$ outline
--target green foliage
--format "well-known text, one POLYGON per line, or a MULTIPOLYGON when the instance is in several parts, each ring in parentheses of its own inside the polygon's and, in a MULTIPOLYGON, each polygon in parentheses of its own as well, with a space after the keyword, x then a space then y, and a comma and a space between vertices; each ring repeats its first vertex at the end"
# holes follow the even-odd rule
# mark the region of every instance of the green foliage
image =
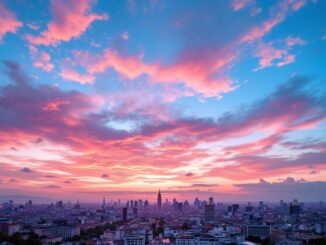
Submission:
POLYGON ((309 244, 318 245, 325 245, 326 243, 326 238, 324 237, 325 238, 321 238, 313 239, 309 240, 309 244))
POLYGON ((181 226, 182 230, 187 231, 185 230, 190 230, 191 229, 191 225, 185 222, 184 224, 183 222, 182 228, 181 226))
POLYGON ((10 237, 9 241, 15 245, 23 245, 24 243, 24 242, 20 234, 16 232, 17 233, 15 233, 10 237))
POLYGON ((3 232, 0 232, 0 242, 8 242, 9 240, 9 236, 3 232))
POLYGON ((85 240, 93 238, 98 238, 107 230, 116 230, 117 226, 122 224, 120 223, 122 222, 116 222, 112 224, 109 224, 109 223, 102 225, 94 227, 96 228, 91 228, 86 230, 82 230, 80 234, 80 236, 75 236, 71 239, 69 240, 74 241, 78 241, 85 240))
POLYGON ((0 232, 0 242, 8 242, 15 245, 42 245, 40 237, 34 233, 30 233, 28 239, 24 241, 20 234, 21 233, 15 233, 11 236, 9 236, 4 233, 0 232))
POLYGON ((263 245, 270 245, 274 244, 272 240, 268 237, 264 239, 259 238, 261 237, 255 236, 249 236, 245 239, 248 241, 256 243, 263 245))
POLYGON ((161 217, 158 223, 160 227, 163 227, 165 224, 165 220, 162 218, 161 217))

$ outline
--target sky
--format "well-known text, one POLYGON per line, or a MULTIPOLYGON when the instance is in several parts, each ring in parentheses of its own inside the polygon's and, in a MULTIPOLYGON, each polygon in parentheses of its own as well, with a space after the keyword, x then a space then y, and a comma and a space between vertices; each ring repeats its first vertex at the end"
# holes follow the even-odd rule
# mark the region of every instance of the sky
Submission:
POLYGON ((161 188, 163 199, 176 197, 180 200, 214 197, 216 201, 289 201, 296 198, 302 201, 326 201, 326 153, 326 21, 325 16, 326 0, 293 0, 271 1, 247 0, 214 1, 130 0, 125 1, 97 0, 54 0, 50 1, 0 0, 0 198, 34 198, 90 201, 140 199, 155 200, 157 192, 161 188))

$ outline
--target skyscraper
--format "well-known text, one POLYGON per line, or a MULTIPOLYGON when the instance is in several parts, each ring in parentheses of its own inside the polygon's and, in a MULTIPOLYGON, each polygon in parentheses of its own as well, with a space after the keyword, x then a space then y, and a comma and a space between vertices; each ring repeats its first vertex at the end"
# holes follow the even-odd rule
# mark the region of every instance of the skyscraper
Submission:
POLYGON ((106 207, 106 201, 105 197, 103 197, 102 208, 105 209, 106 207))
POLYGON ((204 215, 205 221, 214 221, 215 219, 215 205, 212 197, 209 198, 209 203, 207 204, 205 204, 204 211, 204 215))
POLYGON ((125 207, 123 207, 123 220, 124 222, 127 221, 128 217, 128 209, 125 207))
POLYGON ((162 206, 162 199, 160 190, 159 190, 157 198, 157 205, 160 210, 162 206))

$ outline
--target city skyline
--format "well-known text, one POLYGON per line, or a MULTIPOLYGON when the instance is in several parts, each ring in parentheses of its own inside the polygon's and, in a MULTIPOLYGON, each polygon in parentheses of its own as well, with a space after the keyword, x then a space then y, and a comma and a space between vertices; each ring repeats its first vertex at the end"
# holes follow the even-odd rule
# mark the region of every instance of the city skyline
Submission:
POLYGON ((247 0, 215 1, 136 1, 132 0, 120 1, 89 0, 15 1, 3 0, 0 6, 0 201, 13 200, 65 201, 98 202, 114 200, 148 199, 154 202, 158 200, 157 191, 162 191, 162 204, 167 199, 189 200, 214 198, 214 202, 273 202, 298 200, 306 202, 326 201, 326 169, 326 22, 324 16, 326 1, 314 0, 289 0, 269 1, 247 0))

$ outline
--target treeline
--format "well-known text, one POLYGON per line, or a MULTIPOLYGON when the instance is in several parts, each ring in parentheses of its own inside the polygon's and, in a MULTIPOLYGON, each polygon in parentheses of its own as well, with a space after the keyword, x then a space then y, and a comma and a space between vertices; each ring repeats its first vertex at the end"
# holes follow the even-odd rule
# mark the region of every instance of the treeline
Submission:
POLYGON ((19 233, 18 232, 13 234, 14 235, 9 236, 6 234, 2 232, 0 232, 0 243, 7 243, 17 245, 42 245, 41 239, 40 238, 37 234, 33 233, 32 232, 28 234, 28 238, 25 240, 24 240, 22 235, 19 233))
POLYGON ((97 226, 94 228, 90 228, 86 230, 81 230, 80 234, 79 236, 75 236, 71 239, 68 240, 73 241, 81 241, 90 239, 94 238, 98 238, 107 230, 116 230, 117 226, 121 225, 123 223, 120 221, 110 224, 108 223, 106 224, 97 226))

